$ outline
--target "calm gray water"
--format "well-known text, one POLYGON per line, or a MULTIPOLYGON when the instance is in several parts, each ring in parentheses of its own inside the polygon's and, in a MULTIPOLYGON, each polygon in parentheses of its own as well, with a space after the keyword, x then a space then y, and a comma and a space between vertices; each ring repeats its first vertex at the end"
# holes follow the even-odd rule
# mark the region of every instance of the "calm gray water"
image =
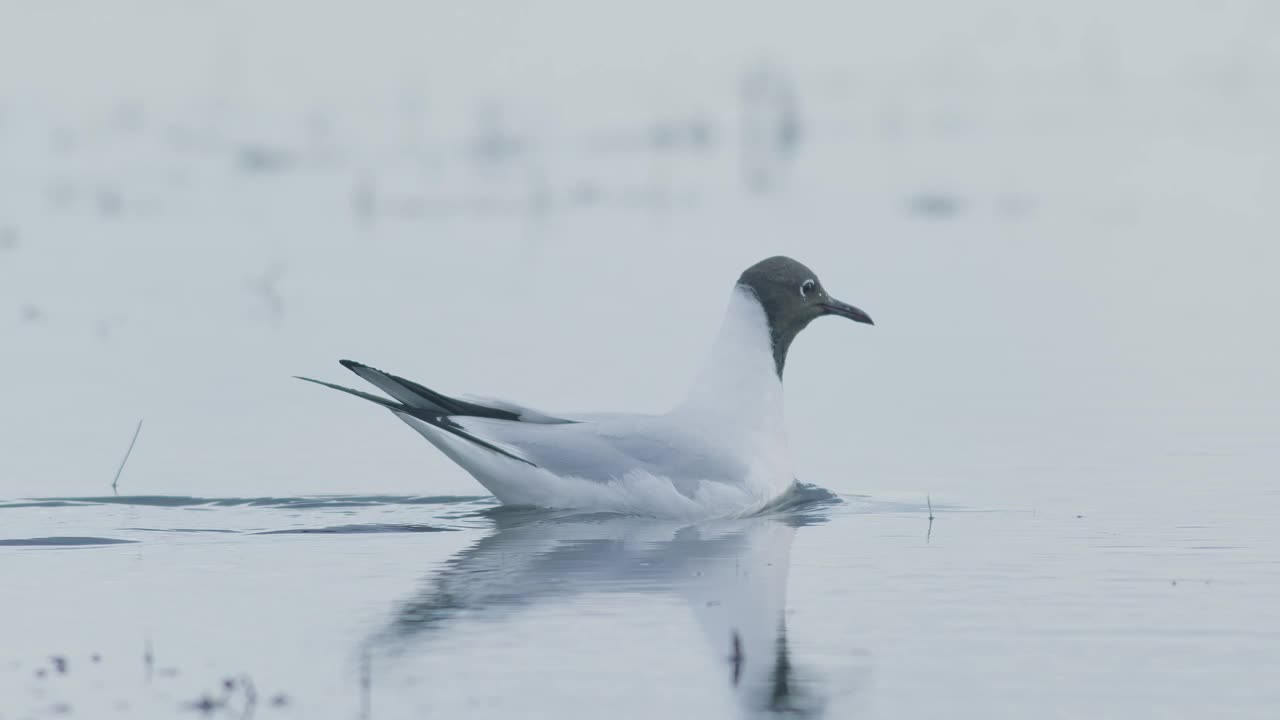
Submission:
POLYGON ((1114 503, 1094 490, 1050 506, 1029 508, 933 503, 933 523, 924 499, 849 496, 826 499, 817 491, 766 517, 690 524, 631 517, 499 508, 486 498, 332 496, 284 498, 96 497, 9 501, 0 506, 6 616, 0 658, 0 717, 172 717, 210 711, 263 718, 556 717, 938 717, 1271 717, 1280 699, 1274 679, 1280 670, 1280 543, 1274 538, 1277 492, 1183 503, 1155 496, 1114 503))

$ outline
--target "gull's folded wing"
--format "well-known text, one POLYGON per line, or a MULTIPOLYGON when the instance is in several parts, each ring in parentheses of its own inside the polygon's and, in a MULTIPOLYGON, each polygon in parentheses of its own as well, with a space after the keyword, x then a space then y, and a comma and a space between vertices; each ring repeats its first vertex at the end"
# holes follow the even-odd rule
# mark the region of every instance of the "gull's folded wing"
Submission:
POLYGON ((487 401, 483 403, 448 396, 432 390, 412 381, 351 360, 340 360, 342 365, 408 407, 432 411, 446 415, 489 418, 514 421, 555 424, 573 422, 566 419, 554 417, 507 401, 487 401))

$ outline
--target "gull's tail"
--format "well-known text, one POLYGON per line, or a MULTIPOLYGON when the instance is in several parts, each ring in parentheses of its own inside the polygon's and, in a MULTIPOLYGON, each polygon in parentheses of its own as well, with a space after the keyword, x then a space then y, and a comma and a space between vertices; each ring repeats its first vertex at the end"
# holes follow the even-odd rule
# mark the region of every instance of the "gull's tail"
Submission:
POLYGON ((467 440, 492 451, 527 464, 534 464, 473 434, 454 421, 452 417, 478 417, 519 422, 520 418, 516 413, 461 400, 438 393, 416 383, 350 360, 340 360, 341 364, 391 396, 390 399, 328 382, 300 376, 295 378, 340 391, 383 406, 399 416, 413 418, 467 440))
POLYGON ((519 421, 520 417, 514 412, 488 407, 441 394, 414 382, 351 360, 340 360, 342 365, 409 408, 425 410, 446 415, 457 415, 519 421))

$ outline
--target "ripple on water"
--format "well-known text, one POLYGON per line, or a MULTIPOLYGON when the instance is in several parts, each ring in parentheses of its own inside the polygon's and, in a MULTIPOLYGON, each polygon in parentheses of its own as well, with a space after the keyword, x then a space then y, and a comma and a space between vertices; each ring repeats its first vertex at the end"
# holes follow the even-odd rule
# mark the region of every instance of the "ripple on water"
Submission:
POLYGON ((329 495, 293 497, 223 498, 209 498, 186 496, 147 496, 99 496, 25 499, 13 502, 0 502, 0 509, 43 507, 71 507, 105 505, 122 505, 156 507, 264 507, 297 508, 361 507, 384 505, 446 505, 491 500, 483 496, 400 496, 378 495, 369 496, 329 495))
POLYGON ((55 536, 51 537, 24 538, 18 539, 0 539, 0 546, 33 547, 72 547, 126 544, 138 542, 133 540, 98 537, 70 536, 55 536))

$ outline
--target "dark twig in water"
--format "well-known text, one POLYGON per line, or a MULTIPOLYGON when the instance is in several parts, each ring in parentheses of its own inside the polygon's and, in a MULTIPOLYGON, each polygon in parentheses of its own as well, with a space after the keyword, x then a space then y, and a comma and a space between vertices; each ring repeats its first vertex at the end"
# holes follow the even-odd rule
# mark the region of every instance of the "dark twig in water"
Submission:
POLYGON ((729 658, 732 669, 732 682, 735 687, 739 684, 741 678, 741 674, 745 658, 744 656, 740 634, 735 630, 732 635, 731 642, 731 654, 729 658))
MULTIPOLYGON (((238 677, 227 677, 221 683, 222 692, 220 696, 209 693, 204 694, 195 700, 184 704, 184 708, 208 715, 224 710, 229 714, 235 714, 235 698, 238 690, 243 696, 243 702, 239 714, 240 720, 252 720, 259 697, 255 685, 248 674, 243 674, 238 677)), ((273 704, 279 706, 284 704, 273 700, 273 704)))
POLYGON ((131 454, 141 429, 143 421, 140 419, 138 423, 125 455, 117 471, 113 480, 112 487, 113 493, 118 494, 117 485, 121 474, 131 454))
POLYGON ((927 494, 926 498, 928 507, 928 526, 926 538, 927 543, 931 542, 931 537, 932 525, 935 518, 932 508, 931 500, 931 496, 927 494))
POLYGON ((243 720, 249 720, 252 718, 257 701, 257 695, 256 688, 249 675, 246 674, 241 677, 240 684, 245 696, 245 704, 241 716, 243 720))

